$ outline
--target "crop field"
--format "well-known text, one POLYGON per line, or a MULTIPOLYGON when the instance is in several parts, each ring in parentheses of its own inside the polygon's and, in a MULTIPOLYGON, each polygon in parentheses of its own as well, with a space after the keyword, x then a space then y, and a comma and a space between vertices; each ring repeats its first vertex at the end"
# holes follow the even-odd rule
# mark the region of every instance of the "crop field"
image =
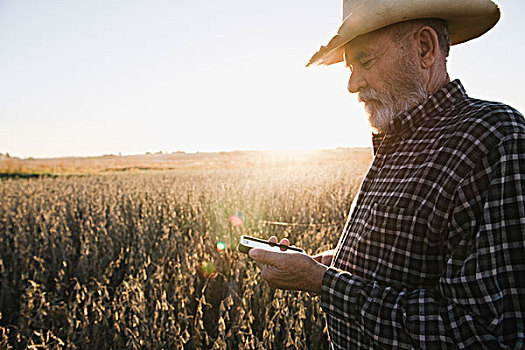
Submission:
MULTIPOLYGON (((335 247, 353 198, 371 161, 371 150, 325 150, 312 155, 263 157, 259 154, 220 157, 230 160, 191 164, 191 159, 184 167, 166 166, 156 170, 115 171, 76 175, 63 175, 31 178, 7 177, 0 178, 0 348, 61 349, 296 349, 329 349, 325 320, 318 297, 307 293, 271 289, 262 279, 256 265, 245 255, 235 250, 239 236, 245 234, 266 238, 272 235, 288 238, 311 254, 335 247)), ((18 162, 18 171, 25 165, 18 162)))

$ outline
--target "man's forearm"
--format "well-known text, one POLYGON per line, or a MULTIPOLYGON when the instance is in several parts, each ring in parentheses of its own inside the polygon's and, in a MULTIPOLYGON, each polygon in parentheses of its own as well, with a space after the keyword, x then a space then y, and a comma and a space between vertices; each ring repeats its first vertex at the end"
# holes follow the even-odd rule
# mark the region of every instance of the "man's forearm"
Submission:
MULTIPOLYGON (((362 329, 378 343, 380 347, 391 348, 394 343, 400 348, 449 348, 464 347, 480 349, 485 348, 495 349, 507 346, 513 348, 520 342, 518 333, 506 337, 506 345, 501 342, 502 337, 492 327, 492 332, 487 326, 491 321, 482 318, 463 305, 459 305, 438 295, 435 290, 422 289, 409 291, 404 289, 379 285, 379 284, 330 267, 324 275, 321 297, 321 307, 326 313, 340 321, 362 329)), ((510 300, 524 297, 516 295, 507 297, 510 300)))

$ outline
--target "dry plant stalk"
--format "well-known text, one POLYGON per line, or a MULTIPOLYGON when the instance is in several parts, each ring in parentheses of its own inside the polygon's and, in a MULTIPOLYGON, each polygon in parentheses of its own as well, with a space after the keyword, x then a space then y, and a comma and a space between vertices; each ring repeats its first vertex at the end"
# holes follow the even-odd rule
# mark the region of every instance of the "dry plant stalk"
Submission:
POLYGON ((240 234, 286 236, 312 254, 336 244, 352 199, 368 166, 367 161, 351 164, 302 165, 294 167, 239 169, 180 170, 149 173, 100 175, 30 179, 5 179, 0 181, 0 348, 61 349, 111 348, 220 349, 328 349, 325 321, 317 298, 304 293, 271 290, 263 280, 251 260, 234 250, 240 234), (241 210, 247 219, 242 227, 232 227, 227 216, 241 210), (212 278, 199 275, 199 265, 205 262, 214 269, 212 278), (264 220, 306 224, 290 227, 266 225, 264 220), (225 242, 227 249, 218 252, 215 246, 218 240, 225 242))

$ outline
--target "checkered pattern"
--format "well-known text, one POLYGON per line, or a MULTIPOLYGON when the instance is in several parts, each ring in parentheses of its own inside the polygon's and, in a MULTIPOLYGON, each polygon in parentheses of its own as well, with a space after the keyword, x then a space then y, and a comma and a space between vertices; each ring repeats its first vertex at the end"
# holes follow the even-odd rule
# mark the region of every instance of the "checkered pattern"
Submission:
POLYGON ((475 349, 524 348, 525 278, 525 119, 518 112, 503 104, 472 99, 468 97, 459 81, 453 81, 417 107, 394 120, 387 134, 374 136, 374 161, 364 181, 338 246, 337 253, 323 279, 321 306, 327 314, 331 341, 334 349, 426 348, 437 349, 470 348, 475 349))

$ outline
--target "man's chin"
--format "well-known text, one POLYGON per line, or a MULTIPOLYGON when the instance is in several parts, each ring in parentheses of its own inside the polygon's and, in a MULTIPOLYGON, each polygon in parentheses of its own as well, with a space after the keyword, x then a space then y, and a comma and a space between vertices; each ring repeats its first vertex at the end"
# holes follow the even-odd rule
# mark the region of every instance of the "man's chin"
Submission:
POLYGON ((365 113, 368 115, 369 120, 374 118, 374 117, 377 113, 376 108, 369 102, 370 103, 365 103, 364 106, 365 113))
POLYGON ((368 122, 371 128, 373 133, 379 134, 380 133, 384 133, 387 131, 389 124, 392 119, 392 117, 388 117, 385 115, 378 115, 375 113, 369 113, 367 110, 368 118, 368 122))
POLYGON ((383 133, 382 131, 369 120, 369 125, 373 134, 379 134, 383 133))

